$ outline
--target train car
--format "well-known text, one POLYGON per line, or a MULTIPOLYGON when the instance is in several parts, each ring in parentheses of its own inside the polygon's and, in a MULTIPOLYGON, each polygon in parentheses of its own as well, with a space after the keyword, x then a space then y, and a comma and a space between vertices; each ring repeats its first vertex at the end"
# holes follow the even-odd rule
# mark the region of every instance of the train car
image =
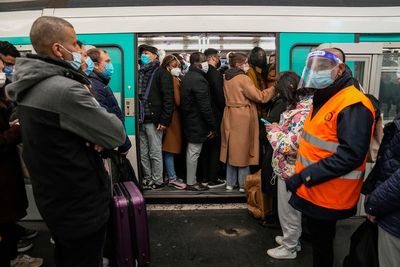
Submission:
MULTIPOLYGON (((230 51, 249 51, 255 46, 260 46, 269 53, 276 52, 277 70, 281 72, 291 69, 301 73, 307 53, 317 47, 337 46, 346 51, 347 63, 366 92, 371 93, 381 100, 385 120, 390 120, 400 109, 400 89, 396 77, 400 79, 399 65, 400 60, 400 8, 398 1, 392 0, 346 1, 334 0, 329 2, 317 0, 305 0, 300 4, 290 0, 250 1, 214 1, 202 0, 196 1, 196 5, 189 1, 158 1, 154 0, 142 1, 131 1, 125 0, 103 1, 90 0, 86 1, 69 0, 59 1, 2 1, 0 3, 0 40, 8 40, 24 53, 33 51, 29 38, 30 27, 35 19, 44 15, 61 17, 71 22, 81 42, 106 49, 111 56, 115 69, 115 73, 111 82, 111 87, 125 115, 125 126, 134 146, 129 155, 136 171, 140 173, 140 154, 137 135, 139 125, 136 119, 137 47, 143 43, 155 46, 167 53, 202 51, 209 47, 218 49, 223 53, 230 51)), ((145 192, 146 198, 222 198, 239 197, 238 193, 228 193, 223 190, 197 193, 167 190, 145 192)))

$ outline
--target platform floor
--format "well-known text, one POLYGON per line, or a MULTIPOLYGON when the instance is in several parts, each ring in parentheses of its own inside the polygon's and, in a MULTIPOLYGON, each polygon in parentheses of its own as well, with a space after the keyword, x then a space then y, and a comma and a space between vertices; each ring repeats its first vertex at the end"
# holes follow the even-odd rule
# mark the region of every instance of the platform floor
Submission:
MULTIPOLYGON (((280 230, 262 227, 257 220, 250 217, 245 209, 241 208, 212 210, 208 209, 190 210, 162 210, 149 206, 149 219, 152 267, 198 267, 202 266, 217 267, 252 267, 269 266, 292 267, 312 266, 311 244, 306 240, 302 240, 302 249, 296 260, 274 260, 266 255, 266 250, 275 246, 274 241, 275 235, 280 234, 280 230)), ((348 252, 351 234, 362 222, 363 218, 351 218, 338 223, 335 245, 335 266, 342 266, 343 259, 348 252)), ((53 266, 53 246, 49 241, 50 235, 46 226, 43 222, 23 222, 23 225, 40 230, 40 234, 34 241, 34 248, 26 253, 30 255, 44 257, 46 267, 53 266)))

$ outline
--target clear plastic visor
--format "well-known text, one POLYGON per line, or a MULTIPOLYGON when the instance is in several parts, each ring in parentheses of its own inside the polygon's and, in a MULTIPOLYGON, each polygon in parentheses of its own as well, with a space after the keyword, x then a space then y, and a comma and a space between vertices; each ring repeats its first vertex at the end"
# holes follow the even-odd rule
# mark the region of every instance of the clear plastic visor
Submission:
POLYGON ((334 82, 332 75, 332 71, 340 65, 341 61, 334 54, 326 51, 314 51, 316 52, 311 52, 307 58, 305 66, 302 73, 301 79, 298 86, 298 89, 303 88, 322 89, 327 87, 334 82))

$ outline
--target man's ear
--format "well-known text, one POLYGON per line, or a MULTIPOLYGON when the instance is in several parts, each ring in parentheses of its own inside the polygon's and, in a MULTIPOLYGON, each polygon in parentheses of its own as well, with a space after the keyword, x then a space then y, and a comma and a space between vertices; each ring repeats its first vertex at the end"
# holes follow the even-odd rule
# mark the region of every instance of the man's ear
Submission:
POLYGON ((346 65, 344 63, 340 63, 338 68, 339 68, 338 76, 340 76, 344 73, 346 69, 346 65))
POLYGON ((63 58, 63 53, 62 55, 61 48, 62 50, 61 46, 56 43, 54 43, 51 48, 53 55, 57 57, 58 58, 63 58))

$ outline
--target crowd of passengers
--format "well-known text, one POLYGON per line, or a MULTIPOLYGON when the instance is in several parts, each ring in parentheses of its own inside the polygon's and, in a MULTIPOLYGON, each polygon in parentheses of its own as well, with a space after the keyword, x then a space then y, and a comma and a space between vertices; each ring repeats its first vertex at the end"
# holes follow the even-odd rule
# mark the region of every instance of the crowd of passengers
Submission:
MULTIPOLYGON (((187 58, 178 54, 167 55, 161 60, 157 48, 146 44, 139 46, 138 111, 141 162, 145 189, 158 189, 166 184, 179 189, 201 191, 220 186, 245 192, 245 177, 261 168, 265 192, 269 192, 272 180, 276 182, 277 211, 283 235, 274 237, 278 246, 267 250, 269 256, 278 259, 294 259, 301 249, 302 217, 307 220, 313 251, 313 266, 324 267, 333 266, 333 242, 336 232, 336 222, 355 215, 361 190, 368 196, 365 205, 369 220, 379 225, 379 266, 395 266, 400 260, 400 153, 400 115, 387 125, 375 166, 363 186, 367 155, 377 119, 376 108, 364 94, 346 64, 345 53, 336 47, 309 53, 301 78, 292 70, 276 75, 275 57, 256 46, 248 55, 238 52, 227 53, 227 66, 221 66, 220 52, 211 48, 201 52, 194 52, 187 58), (186 148, 186 180, 177 177, 175 159, 186 148)), ((18 254, 32 247, 30 240, 38 233, 16 223, 25 216, 28 205, 17 144, 23 142, 23 158, 30 175, 37 206, 51 233, 55 246, 55 266, 103 266, 102 258, 110 210, 110 189, 109 175, 104 166, 102 152, 115 149, 122 156, 127 155, 132 145, 124 129, 124 117, 109 84, 113 74, 112 60, 105 49, 82 45, 77 39, 73 26, 61 18, 43 16, 35 21, 30 32, 31 43, 37 53, 22 57, 13 45, 4 40, 0 44, 0 266, 41 266, 44 259, 18 254)))

